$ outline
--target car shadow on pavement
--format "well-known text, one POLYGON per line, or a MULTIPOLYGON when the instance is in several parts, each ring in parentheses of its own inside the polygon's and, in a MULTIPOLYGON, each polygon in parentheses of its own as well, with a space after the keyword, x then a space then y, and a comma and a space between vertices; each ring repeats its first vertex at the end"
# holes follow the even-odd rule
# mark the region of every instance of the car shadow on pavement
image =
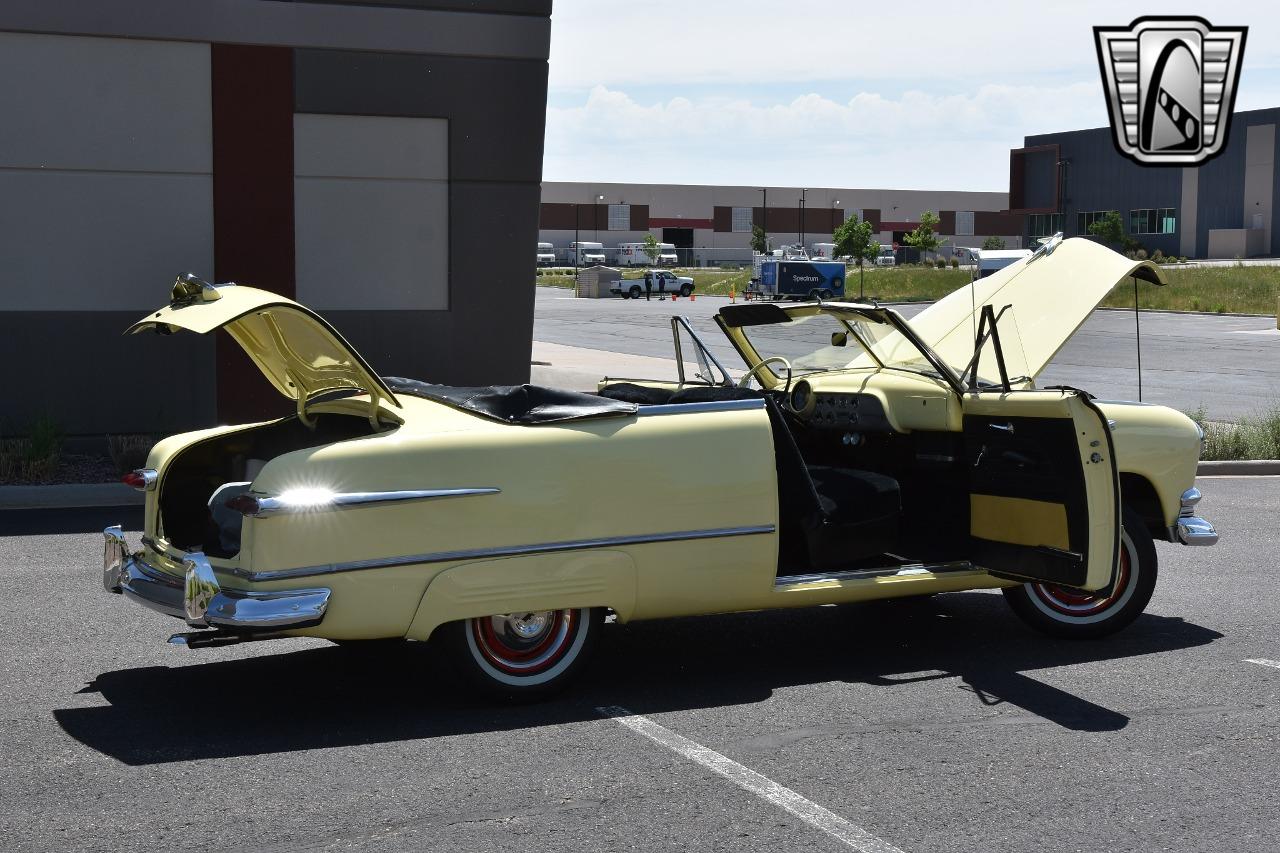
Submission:
POLYGON ((121 524, 126 532, 131 532, 131 540, 135 542, 143 526, 143 506, 125 506, 104 508, 51 508, 7 509, 0 512, 0 536, 53 535, 89 533, 101 533, 104 528, 113 525, 121 524))
MULTIPOLYGON (((693 618, 607 626, 592 666, 562 695, 538 704, 508 705, 476 697, 463 690, 429 645, 326 647, 287 651, 289 640, 261 644, 258 656, 173 667, 148 667, 102 673, 81 692, 99 692, 109 705, 53 711, 62 729, 85 745, 130 765, 276 753, 529 728, 596 719, 598 706, 622 706, 638 715, 763 702, 781 687, 842 682, 894 689, 925 681, 952 679, 971 695, 956 714, 972 722, 974 708, 1002 703, 1022 709, 1018 719, 1043 721, 1079 731, 1114 731, 1128 724, 1126 715, 1027 676, 1027 671, 1129 658, 1202 646, 1223 635, 1177 618, 1146 614, 1122 633, 1097 641, 1060 641, 1029 632, 1007 609, 997 593, 953 593, 928 599, 693 618)), ((875 718, 875 709, 849 708, 858 720, 875 718)))

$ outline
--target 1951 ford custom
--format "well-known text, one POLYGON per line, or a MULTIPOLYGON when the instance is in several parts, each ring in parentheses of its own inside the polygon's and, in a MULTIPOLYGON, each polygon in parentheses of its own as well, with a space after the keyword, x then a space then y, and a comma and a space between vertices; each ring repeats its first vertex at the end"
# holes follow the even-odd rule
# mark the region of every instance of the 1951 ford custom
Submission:
POLYGON ((165 438, 128 481, 145 492, 145 533, 138 551, 128 547, 119 526, 105 530, 104 586, 198 629, 171 639, 194 647, 291 635, 351 641, 393 638, 437 641, 475 684, 504 694, 539 694, 564 684, 584 662, 608 610, 622 621, 1000 588, 1018 615, 1040 630, 1071 637, 1098 637, 1127 625, 1146 608, 1157 578, 1156 540, 1206 546, 1218 540, 1212 524, 1196 516, 1195 472, 1202 437, 1190 418, 1160 406, 1101 402, 1072 387, 1037 388, 1034 379, 1112 286, 1131 276, 1162 284, 1160 271, 1083 240, 1053 239, 1028 259, 947 297, 908 321, 871 303, 727 304, 714 318, 747 367, 736 383, 681 318, 673 319, 679 380, 605 379, 593 395, 528 386, 460 388, 378 376, 326 321, 295 302, 262 290, 180 277, 167 304, 128 331, 228 331, 281 394, 296 402, 296 414, 270 422, 219 427, 165 438), (644 514, 615 512, 622 491, 644 514), (685 358, 698 362, 697 375, 685 377, 685 358))

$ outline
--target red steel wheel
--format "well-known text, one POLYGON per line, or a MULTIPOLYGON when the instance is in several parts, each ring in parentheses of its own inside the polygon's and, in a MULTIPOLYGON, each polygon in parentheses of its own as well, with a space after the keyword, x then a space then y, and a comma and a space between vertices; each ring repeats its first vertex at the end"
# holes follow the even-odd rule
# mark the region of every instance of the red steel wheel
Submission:
POLYGON ((507 696, 540 696, 558 689, 574 675, 593 647, 603 616, 601 607, 518 612, 466 619, 443 627, 454 662, 463 676, 484 691, 507 696))
POLYGON ((1120 558, 1114 583, 1109 589, 1093 592, 1046 583, 1029 583, 1001 590, 1014 612, 1032 627, 1051 635, 1070 638, 1091 638, 1104 636, 1119 630, 1134 621, 1145 609, 1154 591, 1158 573, 1157 556, 1151 535, 1141 516, 1130 508, 1124 507, 1120 558))

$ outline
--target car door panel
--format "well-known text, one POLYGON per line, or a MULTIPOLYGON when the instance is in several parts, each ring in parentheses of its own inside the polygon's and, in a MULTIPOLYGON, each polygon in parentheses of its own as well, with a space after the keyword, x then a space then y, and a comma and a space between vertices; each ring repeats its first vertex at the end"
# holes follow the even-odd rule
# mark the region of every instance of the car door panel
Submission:
POLYGON ((964 441, 969 474, 971 557, 976 564, 1005 576, 1099 590, 1110 582, 1119 546, 1117 478, 1109 431, 1101 414, 1082 393, 1056 392, 975 393, 964 398, 964 441))

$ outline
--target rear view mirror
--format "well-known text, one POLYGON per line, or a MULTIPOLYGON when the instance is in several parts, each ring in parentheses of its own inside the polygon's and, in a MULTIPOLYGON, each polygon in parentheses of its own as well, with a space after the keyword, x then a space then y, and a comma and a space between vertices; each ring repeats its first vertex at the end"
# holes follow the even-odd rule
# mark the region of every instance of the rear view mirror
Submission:
POLYGON ((846 347, 848 338, 847 333, 843 332, 833 332, 831 336, 831 346, 836 347, 846 347))

